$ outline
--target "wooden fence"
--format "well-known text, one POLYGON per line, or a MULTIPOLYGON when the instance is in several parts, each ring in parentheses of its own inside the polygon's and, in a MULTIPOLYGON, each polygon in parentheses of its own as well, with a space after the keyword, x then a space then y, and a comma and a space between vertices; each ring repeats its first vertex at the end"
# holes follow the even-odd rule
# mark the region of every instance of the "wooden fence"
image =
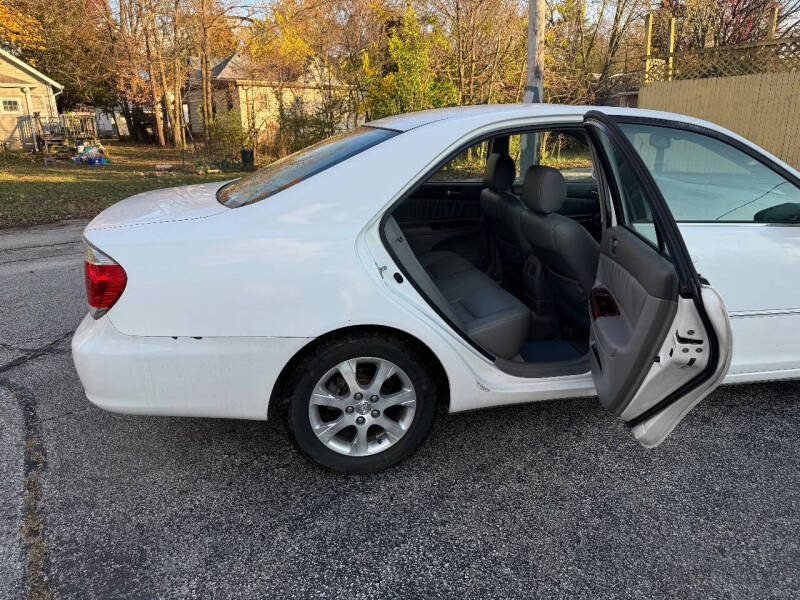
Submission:
MULTIPOLYGON (((650 52, 652 17, 647 16, 645 50, 638 100, 638 107, 686 114, 719 124, 753 141, 800 171, 800 37, 772 38, 758 42, 724 47, 700 48, 686 51, 657 54, 650 52)), ((669 49, 673 48, 675 22, 673 18, 670 22, 669 49)))
POLYGON ((639 107, 681 113, 707 120, 727 128, 749 139, 800 171, 800 71, 778 73, 763 73, 729 77, 719 77, 650 83, 639 89, 639 107))

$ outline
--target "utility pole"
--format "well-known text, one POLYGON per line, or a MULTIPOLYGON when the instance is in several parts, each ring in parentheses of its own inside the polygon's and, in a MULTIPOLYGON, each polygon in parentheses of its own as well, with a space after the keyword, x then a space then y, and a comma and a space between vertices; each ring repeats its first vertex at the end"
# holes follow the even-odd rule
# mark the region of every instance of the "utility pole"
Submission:
MULTIPOLYGON (((543 98, 544 48, 545 8, 545 0, 529 0, 528 46, 527 51, 527 65, 526 84, 523 97, 523 103, 541 103, 543 98)), ((537 133, 521 134, 520 173, 523 177, 529 167, 538 163, 539 147, 540 140, 537 133)))
POLYGON ((524 103, 543 102, 544 43, 545 13, 545 0, 529 0, 528 46, 527 53, 527 69, 526 84, 523 99, 524 103))

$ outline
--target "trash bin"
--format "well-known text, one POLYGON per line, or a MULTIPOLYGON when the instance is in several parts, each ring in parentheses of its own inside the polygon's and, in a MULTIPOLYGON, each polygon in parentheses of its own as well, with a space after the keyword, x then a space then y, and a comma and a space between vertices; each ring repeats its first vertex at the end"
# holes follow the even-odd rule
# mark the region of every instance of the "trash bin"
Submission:
POLYGON ((241 156, 242 168, 245 170, 254 170, 254 149, 243 148, 241 151, 241 156))

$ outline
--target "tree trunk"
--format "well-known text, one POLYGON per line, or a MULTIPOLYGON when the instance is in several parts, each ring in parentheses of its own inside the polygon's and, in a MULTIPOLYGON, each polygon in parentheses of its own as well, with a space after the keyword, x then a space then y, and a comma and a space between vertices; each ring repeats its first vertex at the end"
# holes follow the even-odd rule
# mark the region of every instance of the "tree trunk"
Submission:
MULTIPOLYGON (((132 114, 129 103, 127 99, 123 97, 122 102, 121 100, 122 112, 124 117, 128 128, 128 138, 137 140, 135 141, 140 141, 135 133, 135 129, 133 125, 133 119, 132 114)), ((122 140, 122 136, 123 135, 119 134, 120 140, 122 140)), ((119 127, 118 130, 119 133, 119 127)))
MULTIPOLYGON (((131 50, 133 23, 133 6, 124 0, 119 0, 120 27, 122 38, 122 42, 127 59, 128 64, 135 64, 131 50)), ((144 141, 144 138, 141 125, 141 119, 134 119, 134 111, 131 106, 131 102, 128 97, 123 96, 123 113, 127 121, 129 138, 138 142, 144 141)))
POLYGON ((201 83, 203 107, 204 139, 207 145, 209 138, 209 134, 208 129, 213 120, 213 104, 211 80, 211 72, 209 54, 207 15, 208 5, 208 0, 201 0, 201 38, 200 51, 201 73, 201 83))
POLYGON ((152 104, 155 120, 156 130, 159 146, 166 147, 161 109, 161 97, 158 90, 153 67, 153 56, 150 31, 149 27, 145 27, 145 46, 147 58, 148 82, 152 96, 152 104))
POLYGON ((467 104, 475 104, 475 85, 476 55, 476 36, 475 7, 473 7, 471 12, 470 21, 470 63, 469 86, 469 96, 467 104))
POLYGON ((185 148, 184 126, 183 113, 183 106, 181 86, 182 76, 179 57, 178 59, 177 54, 173 60, 174 80, 173 95, 174 93, 175 119, 175 126, 173 130, 173 142, 176 147, 185 148))
POLYGON ((456 20, 456 33, 457 37, 456 42, 457 46, 458 76, 459 104, 463 104, 464 100, 464 90, 465 82, 463 38, 463 34, 461 22, 461 7, 460 0, 456 0, 455 8, 456 20))
POLYGON ((500 52, 500 37, 497 38, 495 50, 491 65, 489 79, 487 87, 487 93, 485 103, 490 104, 491 102, 495 78, 495 74, 497 70, 500 52))
POLYGON ((205 83, 207 106, 208 121, 211 125, 215 120, 214 108, 214 103, 212 79, 212 70, 208 53, 207 51, 205 54, 205 67, 206 79, 205 83))
POLYGON ((153 38, 155 42, 155 51, 154 53, 157 65, 162 94, 162 100, 167 123, 167 128, 174 136, 174 131, 176 120, 173 105, 170 101, 168 92, 169 88, 167 82, 166 71, 162 54, 163 40, 157 29, 154 16, 155 12, 151 5, 151 11, 150 18, 153 31, 153 38))
POLYGON ((175 0, 173 4, 173 30, 172 34, 174 47, 173 52, 173 98, 174 114, 173 143, 176 147, 185 148, 184 128, 183 119, 183 105, 181 89, 182 80, 181 63, 177 47, 178 33, 179 4, 180 0, 175 0))

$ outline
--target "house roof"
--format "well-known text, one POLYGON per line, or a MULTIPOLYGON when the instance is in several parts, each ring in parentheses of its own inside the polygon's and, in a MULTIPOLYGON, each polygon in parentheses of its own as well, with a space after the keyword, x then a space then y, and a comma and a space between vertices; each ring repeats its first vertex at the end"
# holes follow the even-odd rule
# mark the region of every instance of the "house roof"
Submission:
POLYGON ((232 54, 218 62, 212 69, 212 78, 217 79, 245 79, 246 77, 243 60, 239 54, 232 54))
MULTIPOLYGON (((62 90, 64 86, 45 75, 30 65, 6 51, 0 48, 0 57, 21 70, 26 72, 38 79, 60 90, 62 90)), ((12 81, 11 83, 16 83, 16 81, 12 81)))
MULTIPOLYGON (((244 62, 242 58, 237 52, 224 58, 211 58, 209 62, 211 66, 211 80, 240 80, 248 78, 244 68, 244 62)), ((199 57, 190 57, 190 65, 193 69, 189 76, 190 81, 199 81, 201 77, 200 65, 200 61, 199 57)))
MULTIPOLYGON (((235 53, 223 58, 214 58, 210 59, 212 81, 248 82, 250 84, 269 86, 277 85, 274 81, 253 78, 253 73, 247 69, 246 60, 242 55, 235 53)), ((190 57, 189 64, 192 69, 189 75, 189 87, 198 86, 201 79, 200 61, 199 57, 190 57)), ((299 78, 288 85, 315 87, 319 85, 310 69, 299 78)), ((333 86, 339 86, 338 82, 332 81, 333 86)), ((282 85, 287 85, 285 81, 282 85)))

